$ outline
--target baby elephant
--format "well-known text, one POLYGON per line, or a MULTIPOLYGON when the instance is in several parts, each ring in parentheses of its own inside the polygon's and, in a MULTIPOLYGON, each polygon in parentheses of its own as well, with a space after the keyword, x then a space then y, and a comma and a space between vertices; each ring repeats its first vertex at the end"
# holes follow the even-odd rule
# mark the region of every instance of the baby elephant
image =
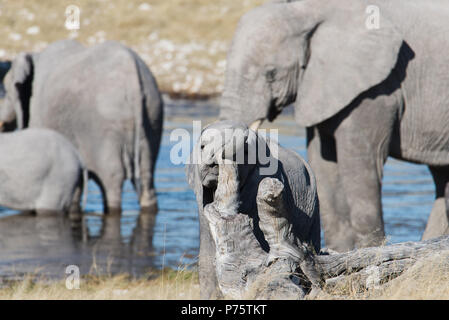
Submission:
POLYGON ((22 211, 34 211, 38 214, 45 214, 69 211, 76 187, 87 187, 87 172, 77 151, 68 140, 58 133, 48 129, 33 129, 0 134, 0 205, 22 211))
MULTIPOLYGON (((306 162, 295 152, 284 149, 277 143, 249 129, 245 124, 234 121, 219 121, 203 129, 199 141, 192 151, 190 162, 186 167, 189 184, 195 192, 199 209, 200 235, 199 277, 202 298, 214 298, 225 293, 223 288, 218 288, 224 274, 216 255, 222 248, 227 253, 239 243, 240 237, 226 242, 223 248, 216 243, 231 236, 231 229, 226 228, 214 230, 211 226, 215 212, 228 222, 236 218, 245 220, 249 224, 242 224, 237 228, 240 233, 246 225, 253 234, 261 252, 267 253, 262 260, 269 265, 279 259, 303 260, 298 254, 302 245, 308 246, 312 252, 320 252, 320 229, 319 206, 314 175, 306 162), (219 183, 223 168, 235 168, 225 175, 225 183, 219 183), (225 233, 224 237, 220 238, 221 231, 225 233)), ((257 253, 255 249, 247 247, 241 258, 247 257, 251 261, 262 261, 251 256, 257 253)), ((249 273, 240 278, 231 280, 248 282, 249 273)), ((229 263, 225 262, 226 268, 231 268, 229 263)))

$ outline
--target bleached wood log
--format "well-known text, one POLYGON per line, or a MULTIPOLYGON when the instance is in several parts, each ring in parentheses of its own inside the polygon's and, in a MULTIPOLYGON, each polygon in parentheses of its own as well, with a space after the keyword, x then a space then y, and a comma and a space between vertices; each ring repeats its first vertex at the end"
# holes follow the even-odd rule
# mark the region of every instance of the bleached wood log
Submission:
POLYGON ((420 259, 439 252, 449 250, 449 237, 446 236, 425 241, 400 243, 381 247, 362 248, 345 253, 325 255, 318 255, 314 258, 327 285, 334 286, 338 283, 346 280, 350 276, 355 279, 354 275, 359 276, 360 286, 368 288, 383 283, 396 277, 409 268, 420 259))
POLYGON ((344 253, 322 254, 315 255, 310 247, 300 242, 294 237, 285 211, 282 182, 274 178, 266 178, 260 183, 257 196, 258 224, 270 248, 269 253, 263 250, 261 244, 256 237, 253 217, 238 212, 239 203, 238 190, 239 186, 237 164, 220 164, 218 182, 213 201, 203 209, 210 227, 211 234, 216 246, 215 265, 219 288, 224 297, 236 299, 304 299, 308 293, 330 287, 334 287, 349 280, 361 288, 374 288, 398 276, 421 259, 438 252, 449 250, 449 236, 420 242, 409 242, 380 247, 364 248, 344 253))

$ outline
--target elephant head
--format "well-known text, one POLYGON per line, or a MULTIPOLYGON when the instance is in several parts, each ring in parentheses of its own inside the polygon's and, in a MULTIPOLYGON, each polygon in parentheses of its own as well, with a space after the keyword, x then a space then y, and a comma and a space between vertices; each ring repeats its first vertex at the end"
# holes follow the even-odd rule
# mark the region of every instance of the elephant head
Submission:
POLYGON ((3 100, 0 104, 0 130, 5 129, 5 128, 10 130, 16 128, 21 129, 27 126, 29 114, 29 105, 30 101, 33 76, 33 60, 31 55, 26 53, 20 53, 14 61, 13 61, 10 69, 5 76, 4 83, 6 94, 3 100))
POLYGON ((302 126, 313 126, 331 117, 347 106, 360 94, 385 80, 395 66, 403 40, 392 24, 384 16, 380 16, 379 28, 373 27, 367 24, 367 7, 362 0, 305 0, 289 3, 275 3, 267 4, 252 10, 241 18, 228 53, 225 86, 222 97, 220 115, 221 119, 239 119, 248 124, 258 124, 266 119, 273 121, 286 105, 295 103, 295 120, 302 126))
POLYGON ((222 121, 210 125, 203 129, 200 139, 191 154, 190 163, 186 166, 186 170, 189 184, 196 194, 202 196, 204 202, 202 207, 206 204, 212 202, 213 194, 217 186, 218 176, 218 164, 225 161, 234 161, 238 163, 239 179, 242 185, 250 173, 256 165, 256 159, 249 161, 249 158, 255 158, 250 155, 257 149, 257 144, 261 143, 254 132, 248 129, 246 125, 242 123, 233 121, 222 121))

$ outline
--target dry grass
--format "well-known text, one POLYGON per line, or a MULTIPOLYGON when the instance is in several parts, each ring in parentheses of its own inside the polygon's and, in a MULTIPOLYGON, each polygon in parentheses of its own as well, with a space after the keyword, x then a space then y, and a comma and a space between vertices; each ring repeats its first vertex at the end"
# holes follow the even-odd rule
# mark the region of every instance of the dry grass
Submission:
MULTIPOLYGON (((199 292, 198 276, 196 272, 188 271, 174 271, 166 268, 164 271, 154 271, 144 278, 138 279, 133 279, 126 275, 108 276, 88 276, 81 278, 80 290, 68 290, 63 281, 57 282, 50 282, 43 279, 36 281, 30 276, 21 281, 14 282, 0 289, 0 300, 21 299, 96 299, 100 300, 121 299, 178 299, 183 300, 200 299, 199 292)), ((449 252, 443 252, 419 261, 400 276, 377 288, 368 290, 359 288, 355 281, 350 281, 336 288, 322 292, 313 299, 322 300, 335 299, 368 300, 388 300, 392 299, 415 300, 444 300, 449 299, 449 252)))
POLYGON ((241 14, 266 1, 264 0, 174 0, 117 0, 113 1, 99 0, 42 0, 38 1, 16 0, 0 0, 0 59, 12 59, 19 51, 39 51, 51 42, 73 36, 86 45, 90 45, 107 40, 118 40, 130 46, 140 54, 153 71, 163 91, 196 94, 213 94, 221 92, 227 48, 241 14), (75 35, 65 28, 65 10, 68 5, 77 5, 81 10, 80 29, 75 35))
POLYGON ((182 300, 186 300, 199 299, 199 287, 197 273, 189 271, 175 271, 167 269, 163 271, 155 271, 144 279, 133 279, 127 275, 105 276, 89 276, 83 277, 80 281, 80 288, 71 290, 67 289, 64 281, 53 282, 42 279, 36 281, 32 276, 30 276, 21 281, 13 282, 0 290, 0 300, 68 300, 72 299, 79 300, 111 300, 115 299, 128 300, 160 299, 167 300, 175 299, 182 300))
POLYGON ((426 258, 421 259, 399 276, 375 288, 369 290, 365 289, 361 289, 359 283, 356 278, 350 279, 337 287, 326 291, 319 294, 315 299, 335 299, 368 300, 449 300, 449 251, 435 254, 426 258))
POLYGON ((434 255, 426 259, 421 260, 399 277, 394 279, 373 297, 380 299, 408 299, 445 300, 449 299, 449 252, 442 252, 434 255))

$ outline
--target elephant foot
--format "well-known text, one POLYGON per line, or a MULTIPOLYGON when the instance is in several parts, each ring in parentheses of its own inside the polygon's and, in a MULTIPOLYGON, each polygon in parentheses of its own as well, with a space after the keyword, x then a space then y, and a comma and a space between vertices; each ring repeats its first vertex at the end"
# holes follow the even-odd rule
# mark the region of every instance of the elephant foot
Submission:
POLYGON ((74 221, 78 221, 82 220, 83 214, 81 211, 72 211, 74 212, 69 211, 68 216, 69 220, 74 221))
POLYGON ((62 211, 58 210, 50 209, 36 209, 36 214, 41 217, 51 217, 58 216, 62 214, 62 211))
POLYGON ((158 211, 158 206, 157 201, 154 201, 153 203, 148 206, 141 206, 140 213, 140 214, 151 215, 156 215, 158 211))
POLYGON ((347 252, 353 250, 356 246, 356 236, 354 231, 351 227, 349 223, 339 222, 340 226, 339 227, 342 232, 334 232, 334 230, 324 230, 326 237, 325 236, 326 249, 330 252, 338 253, 347 252))
POLYGON ((70 213, 68 214, 76 213, 80 213, 82 212, 81 207, 79 203, 72 203, 69 208, 68 212, 70 213))
POLYGON ((105 210, 105 214, 109 215, 110 216, 117 216, 121 215, 122 211, 122 210, 120 206, 118 207, 108 207, 106 211, 105 210))
MULTIPOLYGON (((449 220, 449 183, 447 183, 445 189, 445 200, 446 216, 448 222, 449 220)), ((449 224, 448 227, 445 234, 448 234, 449 230, 449 224)))
POLYGON ((449 230, 449 222, 447 208, 445 201, 446 200, 441 197, 435 200, 433 207, 428 220, 427 225, 423 234, 422 240, 426 240, 438 237, 447 234, 449 230))
POLYGON ((385 244, 385 235, 383 231, 379 230, 366 234, 364 234, 358 233, 356 237, 357 237, 356 244, 356 248, 375 247, 381 246, 385 244))
POLYGON ((37 212, 36 214, 36 211, 32 210, 23 210, 19 213, 21 213, 21 215, 26 216, 36 216, 37 212))
POLYGON ((157 199, 154 188, 150 190, 142 190, 142 193, 139 200, 141 210, 153 210, 156 208, 157 211, 157 199))

